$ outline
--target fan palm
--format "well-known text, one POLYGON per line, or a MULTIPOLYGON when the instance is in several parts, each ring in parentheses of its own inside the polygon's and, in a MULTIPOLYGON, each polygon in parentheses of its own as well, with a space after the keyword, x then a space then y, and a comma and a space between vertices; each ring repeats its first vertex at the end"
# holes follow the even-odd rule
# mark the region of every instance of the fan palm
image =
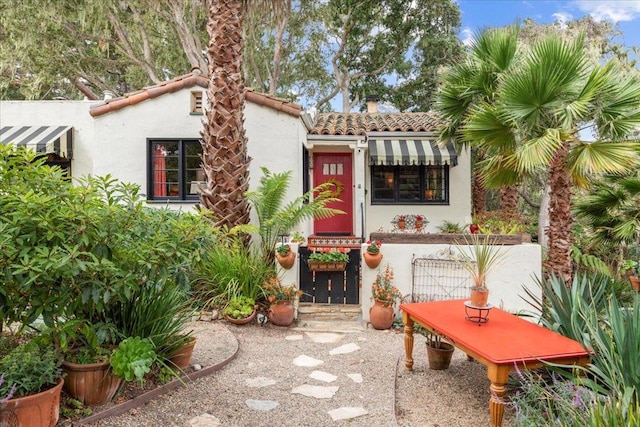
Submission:
POLYGON ((549 250, 545 266, 547 270, 563 278, 568 287, 571 283, 572 269, 570 253, 572 242, 571 192, 573 184, 586 185, 588 177, 601 173, 621 174, 634 167, 637 162, 637 143, 626 140, 640 125, 640 82, 633 77, 622 73, 612 61, 603 65, 591 66, 584 54, 582 35, 572 40, 563 40, 556 35, 550 35, 535 43, 518 64, 499 82, 494 100, 477 106, 463 126, 463 134, 491 155, 482 163, 483 175, 490 185, 509 184, 528 174, 547 172, 550 191, 549 224, 547 231, 549 250), (588 142, 580 139, 580 130, 592 126, 597 141, 588 142))
MULTIPOLYGON (((482 161, 485 153, 475 147, 472 140, 468 138, 461 132, 464 122, 476 105, 492 101, 495 97, 499 81, 512 68, 518 57, 517 52, 517 43, 519 31, 519 26, 514 26, 504 30, 490 29, 480 32, 472 41, 472 47, 465 61, 453 67, 445 77, 442 90, 436 100, 436 108, 447 121, 448 125, 442 130, 441 137, 446 140, 453 139, 458 150, 470 147, 474 147, 476 161, 482 161)), ((484 211, 485 201, 485 186, 481 175, 477 169, 473 179, 473 212, 478 213, 484 211)), ((501 208, 506 209, 515 209, 517 202, 517 194, 514 187, 509 187, 501 192, 501 208)))

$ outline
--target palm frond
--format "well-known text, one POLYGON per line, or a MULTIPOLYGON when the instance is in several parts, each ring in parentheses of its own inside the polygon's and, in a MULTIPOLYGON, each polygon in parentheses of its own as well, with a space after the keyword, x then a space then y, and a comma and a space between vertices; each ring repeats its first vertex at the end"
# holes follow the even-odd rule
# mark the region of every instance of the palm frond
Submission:
POLYGON ((638 161, 638 151, 639 144, 631 141, 616 143, 612 143, 609 141, 596 141, 598 142, 586 143, 582 142, 574 145, 567 158, 569 168, 575 180, 594 174, 606 173, 617 174, 624 174, 634 167, 638 161))

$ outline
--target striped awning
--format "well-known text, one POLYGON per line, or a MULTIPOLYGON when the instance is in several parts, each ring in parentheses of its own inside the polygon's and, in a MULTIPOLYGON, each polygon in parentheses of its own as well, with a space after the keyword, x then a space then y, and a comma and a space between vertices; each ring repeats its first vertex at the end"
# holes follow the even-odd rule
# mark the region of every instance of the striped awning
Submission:
POLYGON ((370 138, 368 142, 369 156, 371 165, 442 165, 447 164, 451 166, 457 166, 457 154, 451 142, 449 142, 444 146, 439 146, 433 138, 416 138, 392 139, 370 138))
POLYGON ((32 149, 39 153, 46 154, 53 153, 63 158, 72 159, 72 144, 73 130, 72 126, 4 126, 0 128, 0 143, 5 144, 12 144, 19 147, 24 147, 32 149))

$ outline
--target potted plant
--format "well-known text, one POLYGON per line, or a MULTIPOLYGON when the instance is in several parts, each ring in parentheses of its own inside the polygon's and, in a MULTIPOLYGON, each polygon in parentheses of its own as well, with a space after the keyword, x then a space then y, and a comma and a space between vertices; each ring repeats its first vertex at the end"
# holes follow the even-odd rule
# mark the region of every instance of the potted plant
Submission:
POLYGON ((393 278, 393 269, 387 264, 383 273, 379 272, 376 276, 376 280, 372 285, 372 300, 374 300, 374 304, 370 309, 369 314, 370 318, 370 322, 375 329, 389 329, 393 323, 394 315, 394 305, 401 296, 400 291, 392 284, 393 278))
POLYGON ((502 261, 505 255, 500 246, 496 245, 494 240, 491 240, 488 236, 482 237, 478 235, 472 235, 471 239, 466 241, 464 245, 457 243, 455 245, 460 255, 452 257, 472 276, 473 283, 471 290, 471 306, 476 307, 487 307, 489 291, 486 282, 488 274, 502 261))
POLYGON ((62 375, 60 354, 56 352, 52 344, 46 342, 41 335, 26 342, 18 344, 0 359, 0 425, 35 426, 49 427, 56 424, 59 417, 60 399, 61 392, 64 381, 62 375))
POLYGON ((452 344, 443 340, 441 336, 430 331, 419 325, 417 325, 415 330, 426 338, 426 347, 429 365, 429 369, 436 370, 443 370, 448 368, 455 348, 452 344))
POLYGON ((295 243, 299 245, 301 245, 305 243, 306 239, 299 231, 294 231, 291 235, 290 239, 289 239, 291 243, 295 243))
POLYGON ((310 255, 308 259, 308 264, 311 271, 343 271, 346 267, 349 257, 346 252, 348 252, 348 249, 339 249, 325 252, 315 252, 310 255))
POLYGON ((263 290, 270 305, 267 316, 271 323, 278 326, 289 326, 294 323, 295 312, 293 304, 294 300, 303 294, 294 284, 287 286, 283 286, 279 278, 274 277, 263 285, 263 290))
POLYGON ((276 258, 278 262, 282 267, 286 269, 290 269, 294 265, 295 259, 295 253, 293 253, 289 244, 282 244, 276 247, 276 258))
POLYGON ((640 292, 640 278, 638 273, 639 269, 639 265, 637 261, 627 259, 629 260, 625 260, 621 266, 621 268, 625 273, 628 277, 633 289, 640 292))
POLYGON ((373 241, 369 240, 366 242, 367 246, 363 255, 365 262, 369 268, 377 268, 381 261, 383 256, 380 251, 380 248, 382 244, 380 241, 373 241))
POLYGON ((223 310, 223 314, 228 321, 237 325, 243 325, 252 321, 256 317, 255 301, 254 299, 243 295, 238 295, 231 298, 226 306, 223 310))
POLYGON ((424 225, 424 220, 423 216, 418 214, 418 215, 415 216, 415 227, 417 231, 421 231, 424 225))

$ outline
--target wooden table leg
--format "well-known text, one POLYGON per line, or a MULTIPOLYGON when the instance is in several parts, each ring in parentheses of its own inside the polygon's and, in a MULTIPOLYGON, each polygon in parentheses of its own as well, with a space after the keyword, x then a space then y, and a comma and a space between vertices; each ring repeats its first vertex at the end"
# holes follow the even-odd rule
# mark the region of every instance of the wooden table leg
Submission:
POLYGON ((413 370, 413 360, 412 356, 414 339, 413 332, 414 334, 414 321, 407 313, 403 312, 403 321, 405 325, 404 328, 404 334, 405 356, 405 367, 409 370, 413 370))
POLYGON ((492 427, 501 427, 505 410, 504 397, 506 390, 505 385, 508 379, 509 367, 500 367, 493 365, 488 365, 488 377, 491 382, 490 389, 490 394, 489 407, 492 427))

